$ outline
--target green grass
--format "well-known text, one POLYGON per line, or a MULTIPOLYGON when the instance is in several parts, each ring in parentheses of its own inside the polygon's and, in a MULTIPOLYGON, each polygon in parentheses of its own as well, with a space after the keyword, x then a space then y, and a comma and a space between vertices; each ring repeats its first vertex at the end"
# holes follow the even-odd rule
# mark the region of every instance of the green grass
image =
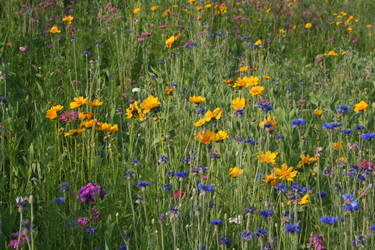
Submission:
POLYGON ((0 97, 0 120, 0 248, 11 248, 12 232, 23 232, 23 248, 41 249, 116 249, 126 244, 129 249, 202 249, 202 243, 209 249, 257 249, 271 246, 275 249, 314 249, 309 241, 310 236, 321 234, 326 249, 349 249, 355 240, 357 247, 374 248, 374 198, 373 168, 361 168, 361 161, 373 162, 372 141, 362 140, 361 133, 374 133, 374 71, 374 26, 373 13, 375 5, 372 1, 297 1, 289 7, 287 1, 227 1, 227 13, 216 13, 220 6, 205 8, 206 3, 183 1, 110 1, 99 1, 82 1, 72 4, 68 1, 40 2, 9 1, 0 3, 0 72, 0 97), (69 130, 79 128, 81 121, 63 122, 59 117, 68 110, 73 98, 81 96, 102 101, 103 105, 98 107, 82 106, 73 111, 92 112, 95 120, 118 125, 118 132, 109 132, 88 128, 79 136, 63 136, 69 130), (287 193, 279 193, 263 178, 284 163, 298 171, 294 181, 278 180, 288 188, 287 193), (126 110, 133 101, 141 103, 150 95, 158 98, 160 106, 145 115, 145 122, 134 118, 127 119, 126 110), (265 88, 261 98, 249 95, 249 88, 234 88, 223 81, 251 75, 259 77, 261 86, 265 88), (106 193, 103 199, 96 197, 96 204, 84 203, 77 199, 78 191, 89 182, 100 185, 106 193), (230 136, 221 142, 202 143, 196 140, 197 132, 204 129, 229 131, 230 136), (220 120, 212 120, 199 129, 193 124, 205 116, 196 114, 199 109, 212 110, 218 107, 224 111, 220 120), (239 96, 247 100, 242 117, 235 117, 231 102, 239 96), (343 194, 352 194, 360 207, 358 211, 345 211, 343 194), (260 161, 259 154, 266 151, 278 152, 275 166, 260 161), (46 119, 46 111, 56 105, 64 105, 56 120, 46 119), (278 126, 272 130, 258 126, 268 116, 275 117, 278 126), (316 163, 297 168, 302 155, 318 156, 316 163), (267 229, 267 235, 253 234, 248 242, 242 239, 243 231, 257 232, 258 228, 267 229), (321 216, 341 216, 336 225, 321 224, 321 216), (341 122, 343 127, 331 130, 321 128, 325 122, 341 122), (300 205, 291 197, 309 194, 309 204, 300 205), (245 171, 236 178, 231 178, 228 173, 236 165, 245 171), (32 197, 21 210, 17 207, 16 197, 32 197), (274 108, 267 112, 256 106, 263 98, 274 108), (289 224, 299 224, 300 233, 288 233, 284 227, 289 224), (366 111, 355 112, 354 107, 362 100, 369 104, 366 111), (207 98, 203 103, 193 104, 188 98, 195 95, 207 98), (197 186, 201 184, 215 186, 214 192, 202 192, 197 186), (291 121, 302 117, 307 123, 293 129, 291 121), (180 38, 168 49, 164 41, 179 34, 180 38), (270 209, 274 214, 266 220, 260 216, 260 210, 270 209), (351 111, 343 115, 338 112, 339 105, 351 106, 351 111), (172 172, 189 172, 186 178, 171 177, 172 172), (76 225, 79 217, 88 217, 87 226, 76 225), (144 191, 136 185, 142 180, 151 184, 144 191), (98 209, 100 219, 94 220, 91 215, 92 208, 98 209), (305 188, 296 193, 292 189, 292 182, 305 188), (61 19, 68 15, 75 17, 71 25, 61 19), (55 24, 62 33, 53 34, 48 31, 55 24), (22 226, 21 220, 29 220, 32 231, 22 226), (69 184, 69 190, 62 192, 59 185, 65 182, 69 184), (353 134, 348 136, 341 133, 341 129, 353 129, 353 134), (175 200, 176 191, 185 191, 183 198, 175 200), (64 197, 64 204, 54 204, 57 197, 64 197), (231 240, 226 247, 221 239, 222 235, 231 240), (194 169, 203 165, 206 171, 194 173, 194 169), (240 139, 252 139, 257 144, 243 143, 240 139), (354 128, 362 124, 365 128, 359 134, 354 128), (222 220, 221 226, 212 225, 211 220, 222 220), (337 150, 331 145, 337 141, 342 146, 337 150), (333 50, 339 56, 323 56, 333 50), (167 183, 174 185, 168 192, 164 190, 167 183), (319 108, 323 111, 321 117, 313 113, 319 108), (243 66, 249 67, 245 73, 237 71, 243 66), (251 213, 244 213, 249 206, 256 209, 251 213), (256 47, 251 44, 262 40, 262 46, 256 47), (317 197, 321 192, 328 193, 326 198, 317 197), (160 156, 166 154, 167 160, 161 163, 160 156), (167 87, 174 89, 170 96, 166 92, 167 87), (89 228, 96 228, 94 233, 85 232, 89 228), (350 16, 354 16, 348 25, 344 24, 350 16), (149 9, 154 5, 159 7, 154 12, 149 9), (312 28, 305 28, 305 23, 312 23, 312 28), (133 10, 139 7, 141 12, 134 14, 133 10), (150 37, 141 33, 150 31, 150 37), (135 172, 130 178, 127 171, 135 172), (162 15, 169 8, 168 16, 162 15))

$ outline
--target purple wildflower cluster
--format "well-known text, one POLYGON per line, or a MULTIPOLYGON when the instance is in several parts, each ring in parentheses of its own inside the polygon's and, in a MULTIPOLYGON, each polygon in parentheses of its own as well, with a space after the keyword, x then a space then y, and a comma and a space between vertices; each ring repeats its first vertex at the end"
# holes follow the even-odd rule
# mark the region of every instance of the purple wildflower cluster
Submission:
POLYGON ((81 188, 77 196, 77 199, 84 203, 89 202, 92 204, 96 204, 97 198, 98 197, 99 197, 103 199, 106 194, 106 192, 104 192, 101 186, 97 184, 92 183, 88 183, 87 185, 81 188))

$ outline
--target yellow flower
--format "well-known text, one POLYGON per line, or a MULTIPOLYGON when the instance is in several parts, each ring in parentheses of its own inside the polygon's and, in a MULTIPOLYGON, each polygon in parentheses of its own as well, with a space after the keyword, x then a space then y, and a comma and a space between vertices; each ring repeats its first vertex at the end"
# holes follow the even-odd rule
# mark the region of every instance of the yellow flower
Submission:
POLYGON ((282 164, 281 168, 274 168, 274 171, 278 176, 279 174, 279 178, 283 180, 293 181, 293 178, 297 175, 298 171, 293 171, 293 167, 292 166, 288 168, 287 164, 283 163, 285 164, 282 164))
POLYGON ((57 118, 58 116, 57 117, 57 112, 63 109, 63 106, 61 105, 57 105, 52 107, 48 110, 47 110, 46 114, 46 118, 51 119, 49 120, 53 120, 57 118))
POLYGON ((174 92, 174 89, 168 86, 167 85, 166 90, 167 95, 169 95, 174 92))
POLYGON ((73 98, 74 100, 75 101, 70 103, 70 108, 73 109, 80 107, 84 104, 86 104, 88 99, 87 97, 85 98, 84 99, 81 95, 80 97, 76 98, 77 97, 73 98))
POLYGON ((352 32, 352 28, 350 27, 348 27, 347 30, 348 33, 351 33, 352 32))
POLYGON ((309 204, 309 199, 308 201, 309 195, 307 194, 303 196, 299 202, 298 200, 298 204, 301 205, 309 204))
POLYGON ((239 69, 240 72, 244 72, 248 70, 248 66, 244 66, 239 69))
POLYGON ((203 118, 199 120, 193 125, 196 127, 200 127, 204 125, 207 121, 207 119, 205 118, 203 118))
POLYGON ((272 173, 269 175, 266 174, 265 181, 265 183, 269 183, 273 186, 277 185, 277 181, 279 180, 279 177, 277 177, 273 174, 275 173, 272 173))
POLYGON ((198 12, 202 10, 204 8, 201 6, 197 6, 196 9, 198 12))
POLYGON ((306 29, 310 29, 312 26, 312 24, 310 23, 306 23, 305 26, 306 29))
POLYGON ((258 40, 253 44, 257 46, 258 46, 262 45, 262 41, 260 39, 258 40))
POLYGON ((205 101, 207 99, 201 96, 192 96, 188 98, 190 99, 189 100, 193 103, 198 104, 205 101))
POLYGON ((257 158, 259 158, 261 163, 268 163, 273 165, 276 164, 275 160, 278 154, 279 153, 275 152, 267 151, 266 153, 262 152, 261 151, 260 155, 257 155, 257 158))
POLYGON ((219 8, 221 14, 226 13, 227 13, 227 6, 223 3, 222 3, 219 8))
POLYGON ((231 78, 229 79, 225 79, 224 82, 229 85, 233 83, 233 79, 231 78))
POLYGON ((259 83, 259 78, 255 76, 255 77, 253 76, 248 77, 250 78, 244 77, 247 78, 246 81, 246 87, 255 86, 253 85, 258 85, 259 83))
POLYGON ((339 151, 341 146, 340 142, 334 142, 333 144, 332 142, 332 147, 337 151, 339 151))
POLYGON ((62 19, 62 21, 65 21, 69 23, 67 24, 71 24, 74 19, 74 17, 70 16, 64 16, 62 19))
POLYGON ((188 0, 190 4, 192 4, 197 0, 188 0))
POLYGON ((374 26, 372 24, 369 24, 365 26, 370 29, 374 26))
POLYGON ((321 116, 323 111, 320 109, 317 110, 313 113, 318 116, 321 116))
POLYGON ((345 21, 344 25, 345 23, 345 26, 349 26, 348 25, 351 21, 353 18, 353 16, 351 16, 345 21))
POLYGON ((85 129, 77 128, 79 129, 73 129, 68 132, 64 133, 65 138, 66 137, 72 135, 78 135, 76 136, 83 134, 81 133, 85 131, 85 129))
POLYGON ((93 127, 94 123, 94 120, 90 119, 92 120, 87 120, 80 123, 80 127, 84 127, 83 126, 86 128, 90 128, 93 127))
POLYGON ((216 133, 215 137, 215 141, 222 141, 228 137, 229 137, 229 133, 226 131, 220 130, 216 133))
POLYGON ((81 112, 79 115, 79 119, 84 120, 84 119, 91 120, 93 117, 93 113, 91 112, 81 112))
POLYGON ((139 13, 141 9, 139 8, 135 8, 137 9, 134 9, 133 13, 136 14, 138 14, 139 13))
POLYGON ((326 54, 329 56, 338 56, 338 54, 333 50, 330 51, 326 54))
POLYGON ((280 29, 279 32, 281 34, 285 34, 285 30, 284 29, 280 29))
POLYGON ((144 109, 143 113, 145 114, 149 112, 153 109, 159 106, 160 106, 161 103, 159 102, 158 97, 150 96, 149 95, 140 105, 140 107, 144 109))
POLYGON ((137 101, 134 101, 133 103, 129 105, 129 106, 126 110, 126 118, 129 119, 133 117, 133 115, 136 119, 137 117, 140 121, 144 121, 145 119, 144 115, 140 108, 138 106, 137 101))
POLYGON ((208 9, 212 7, 212 4, 209 4, 205 5, 205 8, 208 9))
POLYGON ((229 172, 229 176, 232 178, 235 178, 243 174, 244 170, 236 166, 234 168, 230 168, 229 172))
POLYGON ((256 87, 252 87, 249 91, 249 92, 252 96, 256 96, 261 95, 264 90, 264 87, 260 86, 254 86, 256 87))
POLYGON ((172 36, 168 38, 165 42, 167 48, 171 48, 174 42, 178 40, 180 38, 180 34, 176 35, 178 36, 172 36))
POLYGON ((217 120, 221 119, 221 117, 224 111, 220 108, 219 107, 215 109, 212 113, 211 117, 216 119, 217 120))
POLYGON ((215 140, 215 133, 207 129, 208 130, 199 131, 196 136, 196 140, 203 143, 208 144, 215 140))
POLYGON ((118 132, 118 125, 116 124, 112 126, 111 127, 109 131, 110 132, 118 132))
POLYGON ((263 127, 267 124, 271 124, 272 129, 273 128, 276 128, 277 127, 277 123, 275 119, 275 117, 268 116, 268 117, 261 122, 259 126, 261 128, 265 128, 263 127))
POLYGON ((236 99, 232 101, 232 106, 234 110, 243 109, 244 109, 245 105, 245 99, 243 98, 237 97, 236 99))
POLYGON ((57 25, 53 25, 50 30, 50 33, 54 34, 59 33, 62 31, 58 29, 57 25))
POLYGON ((366 109, 367 109, 369 105, 365 102, 362 100, 361 102, 356 104, 354 110, 356 112, 362 111, 366 111, 366 109))
POLYGON ((264 75, 263 74, 263 78, 267 80, 271 79, 270 78, 270 76, 264 75))
POLYGON ((152 6, 151 8, 151 12, 152 10, 153 12, 157 10, 158 8, 158 6, 152 6))
POLYGON ((298 168, 302 167, 304 165, 309 165, 318 160, 318 158, 316 157, 311 157, 310 158, 309 153, 306 157, 303 153, 301 156, 301 159, 298 164, 297 167, 298 168))
POLYGON ((90 103, 86 104, 92 107, 95 107, 100 106, 104 103, 96 99, 92 102, 88 102, 90 103))

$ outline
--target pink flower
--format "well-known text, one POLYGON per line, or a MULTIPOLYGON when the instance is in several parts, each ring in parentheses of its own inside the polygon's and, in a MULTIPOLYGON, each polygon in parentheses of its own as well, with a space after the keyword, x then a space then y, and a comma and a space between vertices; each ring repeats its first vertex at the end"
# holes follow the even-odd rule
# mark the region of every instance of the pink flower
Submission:
POLYGON ((168 26, 166 25, 162 25, 158 27, 161 29, 164 29, 168 26))
POLYGON ((26 52, 28 48, 27 46, 22 46, 18 48, 20 49, 19 50, 22 52, 26 52))
POLYGON ((138 42, 141 43, 145 40, 142 38, 138 38, 138 42))

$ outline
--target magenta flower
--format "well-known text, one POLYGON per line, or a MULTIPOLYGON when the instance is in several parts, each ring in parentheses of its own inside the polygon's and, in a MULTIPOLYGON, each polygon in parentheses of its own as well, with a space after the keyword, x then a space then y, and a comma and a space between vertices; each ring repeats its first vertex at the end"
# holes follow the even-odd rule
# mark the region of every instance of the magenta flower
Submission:
POLYGON ((67 123, 74 121, 78 119, 78 114, 77 112, 72 110, 67 110, 69 111, 65 111, 60 117, 60 121, 65 122, 69 122, 67 123))
POLYGON ((88 223, 88 218, 86 217, 79 217, 77 220, 77 222, 81 229, 84 229, 85 227, 88 223))
POLYGON ((28 48, 27 46, 22 46, 18 48, 20 49, 19 50, 22 52, 26 52, 28 48))
POLYGON ((77 199, 84 203, 89 202, 92 204, 96 204, 97 199, 99 196, 102 200, 106 194, 106 192, 104 192, 101 186, 97 184, 92 183, 88 183, 87 185, 81 188, 77 196, 77 199))

